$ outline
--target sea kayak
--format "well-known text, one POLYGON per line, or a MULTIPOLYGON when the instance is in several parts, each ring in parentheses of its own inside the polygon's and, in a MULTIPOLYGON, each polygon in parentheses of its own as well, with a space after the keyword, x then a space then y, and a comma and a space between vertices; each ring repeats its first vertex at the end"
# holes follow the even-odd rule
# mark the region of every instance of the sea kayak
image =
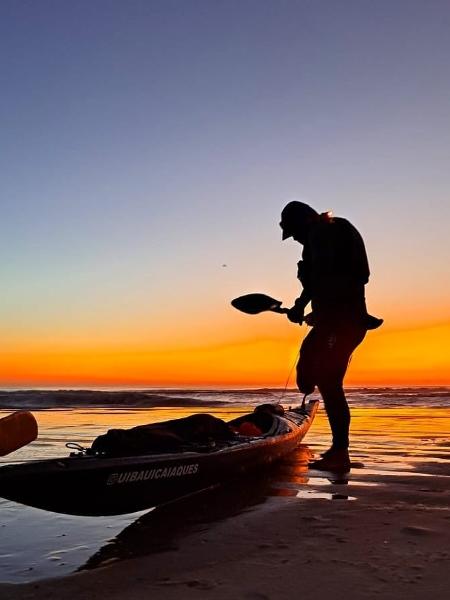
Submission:
MULTIPOLYGON (((120 514, 142 510, 206 488, 226 482, 244 473, 269 465, 285 456, 296 448, 307 432, 314 418, 319 402, 313 399, 304 407, 286 409, 282 415, 273 415, 273 423, 269 431, 257 436, 237 435, 235 439, 220 442, 208 446, 190 447, 183 451, 146 454, 135 456, 101 456, 78 452, 62 458, 7 465, 0 468, 0 497, 45 510, 66 514, 94 516, 120 514)), ((228 423, 243 421, 241 417, 228 423)))

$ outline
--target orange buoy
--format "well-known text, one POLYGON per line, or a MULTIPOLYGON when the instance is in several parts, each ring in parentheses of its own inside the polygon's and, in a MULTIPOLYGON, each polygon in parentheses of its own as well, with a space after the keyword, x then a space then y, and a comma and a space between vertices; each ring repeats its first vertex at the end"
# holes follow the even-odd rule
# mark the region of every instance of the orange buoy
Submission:
POLYGON ((38 426, 35 418, 32 413, 25 411, 18 411, 0 419, 0 456, 4 456, 22 447, 35 440, 38 434, 38 426))

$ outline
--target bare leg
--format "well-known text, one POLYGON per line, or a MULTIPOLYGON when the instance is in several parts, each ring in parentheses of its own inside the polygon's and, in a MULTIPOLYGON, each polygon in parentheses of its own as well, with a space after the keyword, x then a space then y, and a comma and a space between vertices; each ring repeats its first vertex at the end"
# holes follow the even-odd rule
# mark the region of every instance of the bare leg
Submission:
POLYGON ((350 411, 346 399, 342 384, 333 385, 329 383, 323 383, 318 386, 323 399, 329 422, 332 433, 332 449, 348 450, 349 444, 350 411))

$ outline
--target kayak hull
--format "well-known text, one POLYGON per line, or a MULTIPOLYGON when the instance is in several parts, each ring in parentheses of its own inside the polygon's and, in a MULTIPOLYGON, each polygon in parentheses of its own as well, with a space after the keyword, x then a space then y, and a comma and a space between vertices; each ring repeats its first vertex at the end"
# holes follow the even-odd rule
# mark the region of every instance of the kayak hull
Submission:
POLYGON ((244 440, 214 449, 173 453, 122 457, 102 457, 82 455, 0 467, 0 496, 30 506, 59 513, 92 516, 120 514, 142 510, 221 483, 245 473, 271 464, 294 450, 307 432, 314 418, 318 403, 312 400, 304 410, 298 409, 288 410, 283 417, 276 417, 280 420, 279 433, 244 440))

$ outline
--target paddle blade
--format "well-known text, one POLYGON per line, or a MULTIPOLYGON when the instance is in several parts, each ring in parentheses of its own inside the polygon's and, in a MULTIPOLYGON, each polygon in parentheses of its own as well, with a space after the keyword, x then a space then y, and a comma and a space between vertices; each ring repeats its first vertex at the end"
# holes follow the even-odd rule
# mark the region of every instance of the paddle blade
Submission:
POLYGON ((38 428, 37 423, 33 415, 27 411, 18 411, 1 419, 0 420, 0 456, 4 456, 22 447, 35 440, 38 434, 38 428))
POLYGON ((266 311, 279 311, 282 302, 264 294, 260 293, 253 293, 238 297, 231 301, 232 306, 241 311, 248 314, 257 314, 266 311))

